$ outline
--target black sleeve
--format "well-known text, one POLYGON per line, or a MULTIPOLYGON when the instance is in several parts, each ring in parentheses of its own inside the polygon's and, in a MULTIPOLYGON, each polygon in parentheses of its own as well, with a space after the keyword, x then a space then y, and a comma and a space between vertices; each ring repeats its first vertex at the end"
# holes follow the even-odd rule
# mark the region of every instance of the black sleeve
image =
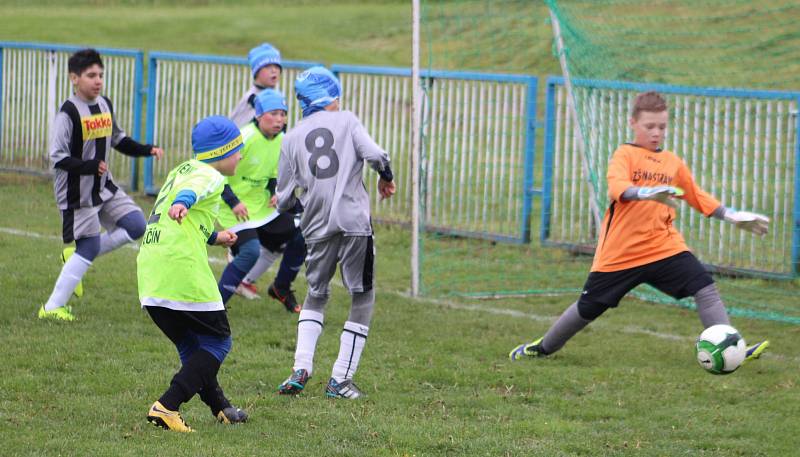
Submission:
POLYGON ((387 165, 383 170, 378 172, 381 179, 385 181, 389 182, 393 181, 393 174, 391 168, 387 165))
POLYGON ((118 151, 126 155, 134 157, 145 157, 150 156, 153 145, 139 143, 129 137, 124 137, 115 147, 118 151))
POLYGON ((211 233, 211 234, 207 240, 207 244, 210 245, 214 245, 216 242, 218 234, 219 233, 215 231, 211 233))
POLYGON ((224 202, 232 209, 241 202, 240 201, 231 188, 228 184, 225 184, 221 196, 224 202))
POLYGON ((277 179, 275 178, 270 178, 268 181, 266 188, 270 194, 271 197, 275 195, 277 183, 277 179))
POLYGON ((100 160, 97 159, 83 160, 73 157, 66 157, 54 165, 57 168, 70 172, 77 173, 83 175, 94 175, 98 173, 100 160))

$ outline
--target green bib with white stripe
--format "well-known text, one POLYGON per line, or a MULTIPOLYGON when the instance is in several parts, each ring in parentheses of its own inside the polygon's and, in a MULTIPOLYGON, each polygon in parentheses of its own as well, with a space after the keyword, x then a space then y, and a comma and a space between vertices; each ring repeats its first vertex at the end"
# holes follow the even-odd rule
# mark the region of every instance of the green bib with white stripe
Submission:
MULTIPOLYGON (((270 220, 276 210, 269 206, 270 196, 269 192, 266 188, 269 180, 273 178, 277 179, 277 171, 283 134, 280 133, 272 139, 266 138, 253 121, 240 129, 245 144, 241 150, 241 160, 237 166, 235 176, 226 177, 226 182, 238 198, 247 208, 250 222, 248 226, 257 227, 262 225, 270 220)), ((220 208, 219 222, 224 228, 229 229, 240 224, 231 210, 226 204, 220 208)))
POLYGON ((138 287, 140 300, 146 298, 158 298, 179 302, 200 303, 221 302, 216 280, 208 262, 207 241, 214 229, 214 223, 220 207, 224 178, 217 170, 205 163, 193 159, 184 162, 171 171, 159 193, 148 222, 137 259, 138 287), (183 190, 192 190, 198 198, 180 224, 170 218, 167 213, 178 193, 183 190))

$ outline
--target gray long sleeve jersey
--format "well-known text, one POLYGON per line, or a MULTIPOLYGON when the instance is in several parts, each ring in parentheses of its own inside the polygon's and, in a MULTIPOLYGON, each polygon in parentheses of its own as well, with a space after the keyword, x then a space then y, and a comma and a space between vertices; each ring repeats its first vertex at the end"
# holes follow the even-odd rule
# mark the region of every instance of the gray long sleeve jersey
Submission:
POLYGON ((299 199, 304 208, 300 227, 307 242, 320 241, 340 233, 346 236, 368 236, 372 234, 369 197, 362 179, 363 162, 367 161, 374 170, 391 179, 390 161, 387 153, 374 142, 356 116, 350 111, 319 111, 303 119, 284 136, 279 164, 277 194, 279 211, 288 211, 295 205, 295 190, 299 188, 302 192, 299 199))
POLYGON ((96 206, 109 199, 115 194, 117 187, 109 170, 101 176, 98 173, 99 161, 107 161, 107 155, 112 147, 127 155, 135 157, 150 155, 151 146, 141 144, 129 138, 125 132, 118 127, 113 112, 113 106, 108 98, 101 96, 88 103, 73 93, 62 105, 54 120, 50 133, 51 137, 49 155, 51 166, 55 169, 54 190, 58 208, 62 210, 96 206))

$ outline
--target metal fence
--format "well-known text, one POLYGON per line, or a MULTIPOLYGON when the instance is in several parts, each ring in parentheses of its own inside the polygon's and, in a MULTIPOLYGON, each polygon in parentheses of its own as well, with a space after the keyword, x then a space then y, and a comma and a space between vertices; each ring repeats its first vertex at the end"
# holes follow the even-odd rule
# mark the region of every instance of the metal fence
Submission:
MULTIPOLYGON (((77 46, 26 43, 0 42, 0 169, 42 173, 50 173, 49 154, 49 130, 53 120, 61 105, 73 92, 68 76, 67 63, 70 54, 82 48, 77 46)), ((143 55, 142 51, 99 48, 104 63, 105 83, 104 94, 113 101, 116 121, 132 138, 139 139, 142 108, 141 88, 143 67, 143 55)), ((136 174, 135 160, 121 154, 109 154, 107 160, 116 183, 135 188, 136 174)))
MULTIPOLYGON (((499 75, 459 72, 424 71, 421 75, 426 95, 423 110, 423 141, 421 180, 421 210, 424 228, 430 231, 515 242, 528 242, 532 198, 537 78, 525 75, 499 75)), ((373 213, 380 221, 409 222, 412 202, 410 161, 411 127, 411 69, 333 65, 332 69, 340 78, 343 86, 342 109, 353 110, 376 141, 390 153, 398 183, 398 197, 380 203, 375 187, 377 182, 373 176, 366 181, 374 198, 373 213)))
MULTIPOLYGON (((149 74, 146 136, 148 143, 157 144, 166 150, 164 158, 157 161, 150 158, 145 159, 144 186, 147 193, 154 194, 158 192, 160 184, 174 166, 191 157, 191 129, 201 119, 210 115, 228 115, 242 96, 252 86, 252 74, 245 58, 153 52, 149 54, 149 74)), ((294 79, 300 71, 316 64, 311 62, 283 61, 279 87, 287 96, 287 104, 289 108, 289 128, 299 117, 299 110, 295 100, 292 96, 294 79)))
POLYGON ((628 116, 632 100, 637 92, 655 89, 665 95, 670 107, 670 122, 664 147, 677 153, 691 169, 698 185, 718 198, 727 206, 762 213, 771 218, 771 232, 764 237, 753 236, 712 218, 707 218, 685 204, 681 205, 675 225, 701 260, 719 270, 791 277, 796 272, 800 250, 800 155, 798 104, 800 93, 725 89, 702 89, 674 86, 586 80, 573 80, 577 113, 582 117, 588 146, 587 158, 580 153, 572 118, 569 114, 563 78, 551 76, 547 83, 547 106, 541 239, 547 243, 574 247, 594 245, 598 233, 589 210, 589 184, 581 167, 582 160, 588 160, 599 179, 598 194, 607 201, 605 179, 607 163, 617 146, 629 140, 628 116))

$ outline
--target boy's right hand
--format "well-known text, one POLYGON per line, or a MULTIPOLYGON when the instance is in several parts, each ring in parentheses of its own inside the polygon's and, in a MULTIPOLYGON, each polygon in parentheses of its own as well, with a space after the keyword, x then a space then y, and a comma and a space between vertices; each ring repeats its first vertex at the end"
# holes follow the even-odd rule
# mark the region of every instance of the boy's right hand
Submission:
POLYGON ((98 164, 98 175, 101 176, 106 173, 108 168, 106 162, 102 160, 100 160, 98 164))
POLYGON ((674 199, 684 194, 679 188, 671 186, 659 186, 655 187, 640 187, 637 192, 637 200, 645 200, 656 201, 666 205, 674 209, 678 209, 678 202, 674 199))
POLYGON ((179 224, 181 224, 182 220, 188 212, 188 209, 182 204, 178 203, 171 206, 168 211, 168 216, 179 224))
POLYGON ((240 221, 247 221, 249 218, 249 214, 247 208, 245 204, 240 202, 232 208, 232 211, 236 217, 240 221))
POLYGON ((229 247, 233 246, 237 240, 238 236, 235 233, 228 230, 223 230, 218 232, 217 233, 217 237, 215 243, 216 245, 220 245, 224 246, 229 247))

